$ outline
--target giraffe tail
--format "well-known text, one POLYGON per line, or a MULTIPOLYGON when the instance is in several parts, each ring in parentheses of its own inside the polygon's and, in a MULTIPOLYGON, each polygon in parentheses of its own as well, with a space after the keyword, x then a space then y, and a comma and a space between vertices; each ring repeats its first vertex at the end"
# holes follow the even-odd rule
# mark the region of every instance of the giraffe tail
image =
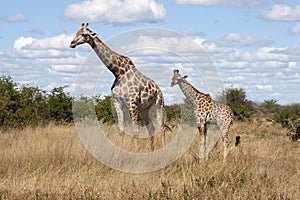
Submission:
POLYGON ((236 136, 235 147, 238 147, 241 141, 241 137, 238 135, 236 136))
POLYGON ((162 139, 162 143, 164 147, 166 143, 166 135, 165 137, 166 133, 165 135, 166 131, 170 130, 168 131, 172 132, 171 128, 165 124, 164 125, 162 130, 163 132, 162 139))

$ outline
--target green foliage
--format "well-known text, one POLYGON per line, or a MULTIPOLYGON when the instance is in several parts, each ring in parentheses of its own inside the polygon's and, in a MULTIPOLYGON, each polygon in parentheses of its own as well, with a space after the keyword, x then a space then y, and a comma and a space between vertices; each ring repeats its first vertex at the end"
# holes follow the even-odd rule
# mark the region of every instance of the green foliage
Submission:
POLYGON ((271 112, 275 112, 279 109, 280 105, 278 103, 277 105, 277 100, 271 99, 269 100, 264 100, 264 103, 263 101, 262 106, 266 109, 271 112))
POLYGON ((273 119, 274 114, 278 113, 278 112, 281 107, 277 102, 277 100, 271 99, 269 100, 264 100, 264 102, 258 105, 258 109, 261 115, 262 113, 263 117, 271 119, 272 117, 273 119))
POLYGON ((11 77, 4 76, 0 78, 0 92, 1 96, 0 101, 0 111, 1 109, 0 116, 0 125, 3 126, 14 126, 15 122, 14 121, 16 118, 15 113, 18 107, 19 102, 18 101, 20 94, 16 89, 16 85, 11 78, 11 77))
POLYGON ((185 124, 189 124, 192 125, 196 123, 195 115, 194 111, 194 107, 192 103, 186 98, 185 97, 184 102, 181 106, 181 122, 185 124))
POLYGON ((171 105, 167 105, 165 106, 165 110, 167 118, 168 121, 175 120, 175 119, 179 119, 181 114, 181 109, 179 104, 175 104, 171 105))
POLYGON ((17 83, 14 82, 10 76, 2 76, 0 79, 0 128, 21 128, 27 126, 35 126, 42 123, 53 121, 58 123, 62 123, 64 122, 68 123, 72 121, 72 97, 69 96, 69 94, 64 92, 64 87, 55 88, 48 94, 44 91, 36 87, 31 87, 23 85, 22 87, 18 87, 17 83))
POLYGON ((248 110, 249 109, 245 106, 241 106, 237 107, 232 107, 232 110, 236 119, 236 120, 243 121, 246 119, 250 119, 252 112, 248 110))
POLYGON ((95 103, 95 107, 96 113, 98 120, 102 121, 104 123, 114 123, 114 115, 113 113, 114 111, 112 103, 111 96, 104 96, 104 99, 100 99, 100 96, 95 96, 93 99, 95 103))
POLYGON ((185 98, 183 103, 179 104, 176 104, 165 106, 165 109, 168 121, 177 122, 181 121, 181 123, 188 124, 195 124, 194 108, 192 104, 185 98))
POLYGON ((74 100, 73 103, 73 112, 74 120, 94 119, 96 118, 93 99, 85 96, 80 96, 79 98, 74 100))
POLYGON ((253 103, 246 98, 246 92, 244 89, 240 88, 241 89, 235 88, 228 88, 224 90, 221 95, 218 96, 218 101, 222 102, 226 102, 226 104, 230 106, 233 112, 236 119, 242 121, 244 121, 250 119, 251 115, 252 115, 254 110, 253 107, 253 103))
POLYGON ((64 92, 65 87, 59 87, 51 90, 51 91, 47 98, 47 106, 48 116, 51 121, 62 122, 64 122, 68 123, 73 121, 72 110, 72 102, 73 98, 69 95, 69 93, 64 92))
POLYGON ((27 87, 23 86, 20 91, 20 96, 18 99, 18 103, 15 114, 17 123, 17 126, 36 125, 41 121, 45 119, 46 114, 45 105, 47 105, 46 101, 45 92, 36 87, 27 87))
POLYGON ((299 104, 294 104, 283 106, 280 107, 276 112, 273 117, 273 120, 278 123, 279 123, 284 127, 289 127, 291 123, 300 119, 300 104, 298 103, 299 104))
MULTIPOLYGON (((42 123, 43 124, 50 122, 61 123, 69 123, 73 122, 73 114, 78 118, 85 118, 96 119, 104 123, 114 123, 115 110, 111 101, 111 96, 105 96, 101 99, 100 96, 88 97, 82 96, 75 100, 71 97, 69 93, 65 91, 66 87, 57 87, 48 92, 36 87, 31 87, 26 85, 20 86, 12 80, 11 76, 2 76, 0 79, 0 128, 22 128, 28 126, 35 126, 42 123), (72 111, 72 103, 74 105, 72 111)), ((255 111, 261 117, 271 119, 285 127, 296 126, 300 119, 300 103, 282 106, 277 103, 277 100, 271 99, 258 104, 250 101, 246 98, 246 93, 244 89, 230 88, 224 90, 218 98, 219 101, 227 103, 233 111, 236 119, 242 121, 250 119, 255 111)), ((165 106, 168 121, 178 122, 180 119, 182 123, 195 124, 193 106, 186 98, 183 103, 165 106)), ((123 108, 125 123, 130 122, 130 116, 127 108, 123 108)), ((143 124, 143 120, 139 114, 139 123, 143 124)))

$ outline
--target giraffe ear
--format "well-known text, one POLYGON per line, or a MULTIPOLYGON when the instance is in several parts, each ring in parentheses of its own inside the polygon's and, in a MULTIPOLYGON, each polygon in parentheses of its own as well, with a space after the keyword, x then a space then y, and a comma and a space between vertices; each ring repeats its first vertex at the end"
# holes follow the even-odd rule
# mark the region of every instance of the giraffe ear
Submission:
POLYGON ((177 70, 176 68, 173 72, 175 73, 173 74, 178 74, 179 72, 178 68, 177 70))
POLYGON ((187 78, 189 76, 186 75, 182 78, 187 78))

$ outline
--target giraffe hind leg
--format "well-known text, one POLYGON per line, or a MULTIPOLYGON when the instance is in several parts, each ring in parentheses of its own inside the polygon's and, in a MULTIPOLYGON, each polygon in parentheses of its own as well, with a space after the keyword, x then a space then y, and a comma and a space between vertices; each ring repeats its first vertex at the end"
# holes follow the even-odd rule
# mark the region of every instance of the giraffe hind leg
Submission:
POLYGON ((139 146, 139 134, 138 117, 138 113, 137 104, 136 102, 138 101, 134 101, 134 99, 130 101, 130 105, 129 112, 131 117, 133 129, 133 133, 136 145, 136 150, 138 153, 140 149, 139 146))
MULTIPOLYGON (((204 123, 202 128, 201 127, 200 130, 202 129, 204 131, 201 132, 199 131, 200 133, 201 139, 199 153, 199 157, 201 158, 205 158, 206 162, 208 160, 207 149, 207 123, 204 123)), ((198 126, 198 130, 199 130, 199 127, 198 126)))
POLYGON ((165 137, 165 133, 167 130, 171 131, 171 128, 165 124, 164 111, 163 106, 159 106, 156 111, 157 119, 158 127, 159 125, 159 130, 162 131, 162 145, 165 146, 166 142, 165 137))
POLYGON ((146 125, 150 138, 151 146, 151 150, 154 151, 154 140, 155 128, 153 124, 149 115, 149 109, 142 112, 143 116, 143 117, 145 121, 146 125))

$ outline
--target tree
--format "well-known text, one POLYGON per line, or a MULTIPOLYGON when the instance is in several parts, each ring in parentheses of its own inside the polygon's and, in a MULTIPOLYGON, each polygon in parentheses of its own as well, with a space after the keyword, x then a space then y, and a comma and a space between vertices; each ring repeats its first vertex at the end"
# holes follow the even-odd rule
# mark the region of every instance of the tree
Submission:
POLYGON ((72 103, 73 99, 69 94, 64 92, 65 87, 59 87, 52 89, 47 99, 47 104, 48 116, 49 120, 62 123, 63 122, 69 123, 69 122, 73 121, 72 107, 72 103))
POLYGON ((179 104, 175 104, 171 105, 165 105, 164 110, 165 108, 166 116, 167 120, 170 121, 180 119, 181 109, 179 104))
POLYGON ((25 126, 30 125, 34 126, 45 120, 45 113, 46 99, 45 94, 46 92, 36 87, 32 87, 24 86, 20 89, 20 96, 18 100, 18 106, 15 113, 16 120, 18 121, 19 126, 25 126))
POLYGON ((74 119, 78 120, 82 120, 89 119, 91 120, 95 118, 95 105, 93 100, 94 99, 89 97, 81 95, 79 98, 75 99, 74 98, 73 105, 73 113, 74 119))
POLYGON ((104 123, 114 123, 114 116, 113 114, 114 110, 112 104, 111 96, 104 96, 104 99, 100 99, 100 96, 95 96, 93 99, 95 103, 95 107, 96 113, 98 120, 100 120, 104 123))
POLYGON ((226 104, 230 106, 233 112, 236 119, 239 120, 243 121, 250 118, 253 112, 253 108, 252 103, 251 101, 247 100, 246 96, 246 92, 244 89, 240 88, 241 89, 235 88, 226 88, 217 98, 217 100, 221 102, 226 102, 226 104))
POLYGON ((1 109, 0 116, 0 125, 3 127, 11 126, 11 125, 15 126, 15 119, 14 112, 15 114, 17 107, 18 109, 18 99, 20 98, 20 94, 18 90, 17 89, 17 84, 13 82, 12 78, 9 76, 2 76, 0 79, 0 96, 1 94, 0 103, 0 111, 1 109))
POLYGON ((289 127, 291 123, 293 123, 299 120, 300 120, 300 105, 299 103, 295 103, 297 104, 294 104, 282 106, 277 110, 273 117, 273 120, 278 123, 279 123, 284 127, 289 127))

